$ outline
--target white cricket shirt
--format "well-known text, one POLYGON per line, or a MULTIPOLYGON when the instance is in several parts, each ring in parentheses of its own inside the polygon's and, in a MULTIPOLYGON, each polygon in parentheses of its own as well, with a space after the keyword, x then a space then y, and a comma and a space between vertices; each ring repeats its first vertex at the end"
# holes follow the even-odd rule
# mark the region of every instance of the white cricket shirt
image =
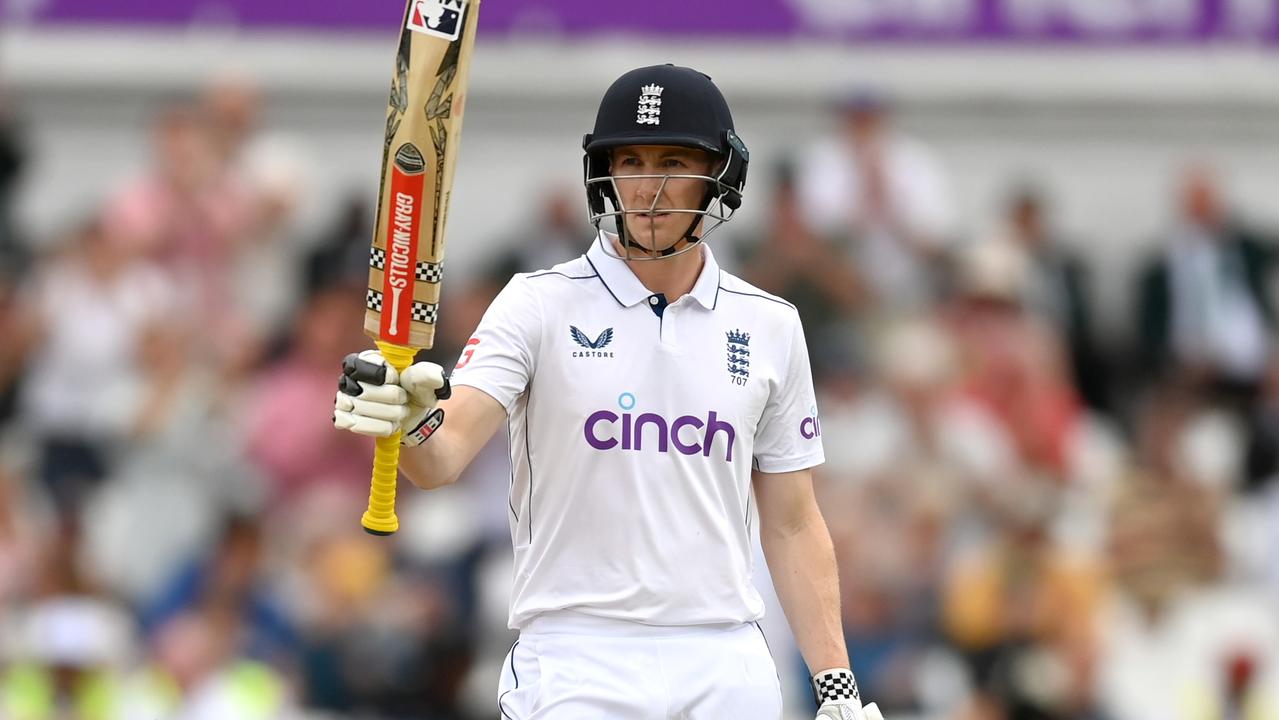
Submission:
POLYGON ((458 362, 451 383, 475 387, 497 399, 508 410, 512 468, 509 505, 515 564, 510 626, 516 630, 541 613, 559 610, 656 625, 689 625, 752 621, 762 616, 763 604, 752 584, 751 468, 776 473, 810 468, 824 461, 807 351, 795 307, 721 270, 708 247, 701 246, 705 265, 691 293, 670 304, 644 287, 623 261, 605 253, 598 238, 585 255, 545 271, 516 275, 490 306, 458 362))

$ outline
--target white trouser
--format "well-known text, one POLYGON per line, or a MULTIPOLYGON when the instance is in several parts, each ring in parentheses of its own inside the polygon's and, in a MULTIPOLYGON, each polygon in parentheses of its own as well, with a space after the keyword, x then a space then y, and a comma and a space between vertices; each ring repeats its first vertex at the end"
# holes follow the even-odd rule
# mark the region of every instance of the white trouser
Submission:
POLYGON ((524 630, 506 658, 499 686, 500 719, 508 720, 779 720, 783 709, 776 668, 761 630, 754 623, 730 626, 657 627, 563 614, 536 618, 524 630))

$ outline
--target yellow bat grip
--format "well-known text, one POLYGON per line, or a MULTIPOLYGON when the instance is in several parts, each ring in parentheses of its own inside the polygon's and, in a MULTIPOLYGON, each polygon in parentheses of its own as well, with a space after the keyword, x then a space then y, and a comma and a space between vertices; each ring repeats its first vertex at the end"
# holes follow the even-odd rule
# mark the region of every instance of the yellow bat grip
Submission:
MULTIPOLYGON (((388 437, 376 439, 370 495, 367 509, 362 517, 362 527, 370 534, 384 536, 395 533, 399 526, 395 508, 401 433, 397 432, 388 437)), ((379 340, 375 343, 382 355, 398 372, 402 372, 412 364, 416 351, 412 348, 379 340)))

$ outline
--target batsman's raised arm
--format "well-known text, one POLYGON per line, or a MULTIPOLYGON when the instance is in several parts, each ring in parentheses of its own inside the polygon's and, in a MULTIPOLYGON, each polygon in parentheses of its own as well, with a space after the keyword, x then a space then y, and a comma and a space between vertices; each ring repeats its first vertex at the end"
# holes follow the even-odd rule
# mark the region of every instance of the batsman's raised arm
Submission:
POLYGON ((453 483, 505 419, 506 413, 500 403, 483 391, 464 386, 452 389, 440 365, 428 362, 418 362, 398 374, 377 351, 367 351, 346 357, 335 401, 334 422, 336 427, 372 437, 386 437, 400 430, 403 434, 399 469, 419 488, 430 489, 453 483))
POLYGON ((334 426, 373 437, 385 437, 402 430, 400 468, 417 487, 429 489, 453 483, 506 419, 508 411, 525 392, 532 375, 541 330, 540 303, 531 295, 526 276, 516 276, 491 304, 457 361, 451 380, 439 364, 419 361, 398 374, 377 351, 368 350, 345 358, 335 402, 334 426))

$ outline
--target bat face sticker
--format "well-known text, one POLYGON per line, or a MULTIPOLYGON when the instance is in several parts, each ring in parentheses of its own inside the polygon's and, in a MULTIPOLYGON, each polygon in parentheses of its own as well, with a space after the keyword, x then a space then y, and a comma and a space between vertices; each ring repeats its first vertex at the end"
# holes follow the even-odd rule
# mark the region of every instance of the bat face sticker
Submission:
POLYGON ((407 25, 408 29, 451 41, 457 40, 463 25, 462 20, 466 10, 467 0, 417 0, 411 4, 407 25))

